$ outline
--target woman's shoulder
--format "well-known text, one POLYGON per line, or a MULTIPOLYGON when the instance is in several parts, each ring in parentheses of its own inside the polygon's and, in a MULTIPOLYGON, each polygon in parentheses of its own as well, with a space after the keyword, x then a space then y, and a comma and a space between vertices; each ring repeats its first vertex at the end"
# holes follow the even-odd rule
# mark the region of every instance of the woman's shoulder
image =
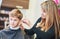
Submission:
POLYGON ((32 28, 36 27, 34 28, 36 28, 38 22, 39 23, 41 21, 41 17, 39 17, 36 22, 33 26, 32 28))
POLYGON ((40 16, 37 20, 37 21, 41 21, 42 18, 40 16))
POLYGON ((39 17, 36 22, 35 24, 39 23, 40 22, 42 18, 40 17, 39 17))

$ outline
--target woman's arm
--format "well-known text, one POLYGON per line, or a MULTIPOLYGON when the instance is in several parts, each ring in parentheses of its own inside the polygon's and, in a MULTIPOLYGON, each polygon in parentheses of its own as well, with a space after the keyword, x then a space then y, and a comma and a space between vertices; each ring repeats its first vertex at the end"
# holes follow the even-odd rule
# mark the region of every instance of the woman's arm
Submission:
POLYGON ((27 33, 25 34, 32 35, 36 32, 34 32, 36 25, 37 27, 37 22, 38 24, 41 20, 41 18, 39 18, 30 30, 25 29, 24 31, 27 33))

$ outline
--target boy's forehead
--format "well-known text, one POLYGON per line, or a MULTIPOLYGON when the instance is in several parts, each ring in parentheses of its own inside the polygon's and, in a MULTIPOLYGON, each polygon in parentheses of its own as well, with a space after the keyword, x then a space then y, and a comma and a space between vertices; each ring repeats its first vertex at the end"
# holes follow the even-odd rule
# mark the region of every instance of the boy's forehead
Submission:
POLYGON ((18 18, 14 16, 15 17, 12 16, 9 16, 9 18, 18 18))
POLYGON ((15 17, 10 16, 9 19, 18 19, 18 18, 14 16, 15 17))

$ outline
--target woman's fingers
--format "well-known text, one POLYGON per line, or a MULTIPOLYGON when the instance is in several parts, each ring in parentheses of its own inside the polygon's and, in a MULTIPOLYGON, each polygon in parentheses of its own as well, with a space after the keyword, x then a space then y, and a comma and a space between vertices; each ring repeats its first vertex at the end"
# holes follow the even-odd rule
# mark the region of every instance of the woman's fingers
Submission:
POLYGON ((30 21, 26 19, 24 19, 21 21, 29 26, 31 25, 30 21))
POLYGON ((24 28, 22 24, 20 26, 21 31, 22 30, 24 30, 24 28))

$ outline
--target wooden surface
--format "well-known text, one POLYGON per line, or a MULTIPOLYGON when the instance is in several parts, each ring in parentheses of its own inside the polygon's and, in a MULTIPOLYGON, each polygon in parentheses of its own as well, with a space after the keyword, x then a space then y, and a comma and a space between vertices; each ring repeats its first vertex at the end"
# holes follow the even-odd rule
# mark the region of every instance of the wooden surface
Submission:
POLYGON ((16 8, 16 6, 23 6, 24 9, 28 9, 29 4, 29 0, 3 0, 2 5, 3 6, 7 7, 16 8))

